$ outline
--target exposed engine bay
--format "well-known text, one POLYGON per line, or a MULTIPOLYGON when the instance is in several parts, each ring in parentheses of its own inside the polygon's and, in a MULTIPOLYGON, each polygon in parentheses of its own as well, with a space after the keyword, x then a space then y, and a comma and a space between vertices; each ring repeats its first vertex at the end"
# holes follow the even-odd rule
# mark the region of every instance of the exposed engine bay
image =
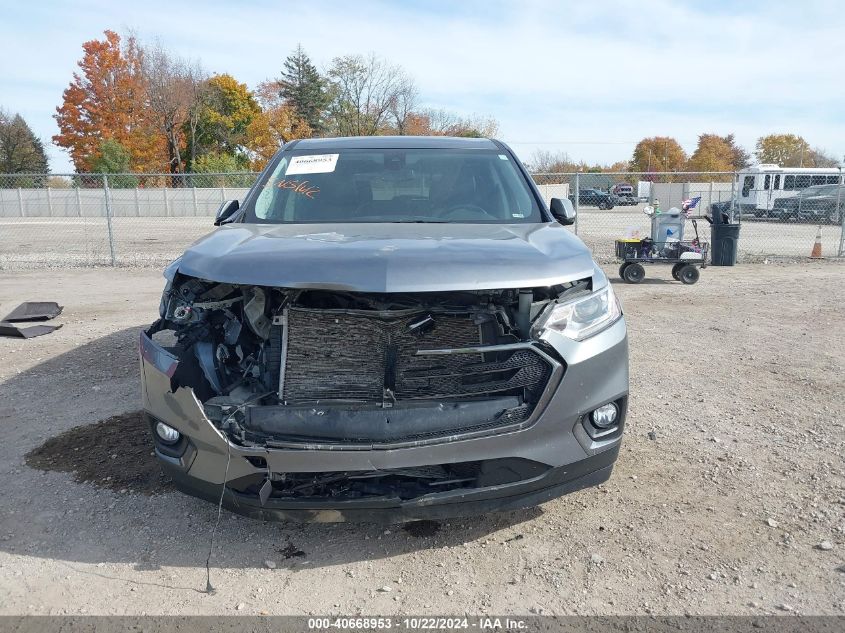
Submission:
POLYGON ((531 338, 531 325, 551 302, 589 290, 590 280, 543 288, 397 294, 374 294, 314 289, 291 289, 216 283, 177 274, 163 294, 160 319, 146 333, 179 360, 171 379, 171 390, 189 386, 204 407, 207 417, 237 444, 266 446, 371 445, 426 441, 493 431, 527 422, 543 395, 555 367, 563 365, 554 352, 531 338))

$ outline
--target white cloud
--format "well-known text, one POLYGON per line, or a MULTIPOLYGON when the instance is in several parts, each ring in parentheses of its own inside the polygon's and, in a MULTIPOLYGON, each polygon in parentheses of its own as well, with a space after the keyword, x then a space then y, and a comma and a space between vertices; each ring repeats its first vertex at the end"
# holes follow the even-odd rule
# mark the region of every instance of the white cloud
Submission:
MULTIPOLYGON (((682 3, 648 0, 595 3, 522 2, 403 3, 381 2, 275 2, 186 4, 151 0, 128 7, 102 0, 69 6, 26 5, 1 24, 0 105, 21 112, 45 140, 56 132, 50 116, 71 76, 85 40, 100 36, 102 29, 134 27, 143 38, 160 37, 164 43, 184 56, 199 58, 210 71, 228 72, 251 85, 279 73, 284 56, 300 41, 320 66, 343 53, 373 51, 405 67, 417 80, 424 99, 433 105, 496 116, 501 122, 501 136, 525 157, 536 147, 567 150, 574 158, 608 162, 629 156, 634 143, 645 135, 670 134, 691 151, 700 132, 734 133, 750 150, 759 135, 777 131, 793 131, 840 157, 845 153, 845 83, 841 79, 841 39, 845 22, 839 3, 710 2, 682 3)), ((68 169, 69 163, 55 148, 51 153, 54 169, 68 169)))

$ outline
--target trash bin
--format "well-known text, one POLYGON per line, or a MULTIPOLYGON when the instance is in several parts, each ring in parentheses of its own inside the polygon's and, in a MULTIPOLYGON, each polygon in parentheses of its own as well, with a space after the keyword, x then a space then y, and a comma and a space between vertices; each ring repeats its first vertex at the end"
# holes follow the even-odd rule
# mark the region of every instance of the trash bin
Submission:
POLYGON ((734 266, 736 263, 740 224, 720 223, 714 222, 711 226, 711 244, 710 248, 711 256, 711 265, 716 266, 734 266))

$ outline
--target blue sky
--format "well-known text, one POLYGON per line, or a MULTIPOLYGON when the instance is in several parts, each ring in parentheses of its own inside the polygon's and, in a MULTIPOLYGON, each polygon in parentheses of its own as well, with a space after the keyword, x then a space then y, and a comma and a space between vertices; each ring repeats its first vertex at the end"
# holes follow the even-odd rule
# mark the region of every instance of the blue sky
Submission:
POLYGON ((690 153, 700 132, 733 133, 751 151, 758 136, 776 132, 795 132, 842 160, 845 149, 845 83, 843 79, 845 14, 838 1, 758 2, 637 0, 612 2, 476 1, 299 1, 186 2, 147 0, 130 5, 102 0, 78 0, 72 3, 0 0, 0 107, 22 114, 46 144, 54 173, 72 169, 67 155, 49 141, 57 131, 52 115, 80 60, 82 41, 101 37, 103 29, 133 30, 144 40, 158 38, 175 53, 200 60, 208 72, 227 72, 251 86, 278 75, 283 59, 300 41, 321 69, 339 54, 374 52, 402 66, 416 78, 423 104, 462 112, 492 115, 500 121, 500 134, 526 161, 536 149, 567 152, 572 158, 609 163, 629 157, 638 139, 657 134, 675 136, 690 153))

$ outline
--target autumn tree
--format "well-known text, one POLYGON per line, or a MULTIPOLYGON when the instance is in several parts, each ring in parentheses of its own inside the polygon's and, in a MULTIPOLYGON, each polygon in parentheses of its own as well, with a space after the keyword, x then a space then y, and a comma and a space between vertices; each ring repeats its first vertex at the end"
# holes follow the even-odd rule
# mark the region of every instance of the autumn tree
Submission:
POLYGON ((726 138, 715 134, 700 134, 696 149, 690 157, 686 170, 693 172, 729 172, 735 169, 735 156, 733 148, 726 138))
POLYGON ((809 160, 812 164, 813 167, 838 167, 839 163, 837 159, 829 154, 823 149, 817 147, 810 150, 809 156, 809 160))
POLYGON ((291 105, 282 99, 277 82, 269 81, 258 85, 255 95, 261 107, 261 111, 255 115, 246 132, 246 145, 250 160, 250 168, 254 170, 262 169, 283 144, 295 138, 306 138, 312 136, 312 131, 308 124, 291 105))
POLYGON ((191 104, 188 110, 187 118, 183 126, 183 132, 186 138, 186 169, 191 172, 197 158, 198 142, 197 136, 209 96, 212 91, 210 87, 208 78, 198 66, 189 83, 191 94, 191 104))
POLYGON ((146 93, 146 102, 151 112, 151 121, 167 143, 168 165, 170 173, 179 173, 183 170, 186 123, 189 131, 196 129, 189 126, 191 116, 197 109, 202 97, 198 84, 205 80, 202 69, 196 64, 173 55, 166 50, 159 42, 142 49, 142 68, 146 93))
POLYGON ((366 136, 384 133, 394 133, 390 117, 392 111, 397 112, 396 105, 400 100, 410 100, 410 92, 415 90, 413 81, 401 67, 389 63, 372 54, 368 56, 351 55, 335 58, 327 74, 330 82, 329 92, 331 99, 328 108, 328 119, 330 131, 341 136, 366 136))
POLYGON ((324 131, 324 113, 330 101, 327 81, 318 71, 300 44, 284 61, 281 77, 277 80, 278 90, 278 95, 293 111, 294 117, 305 122, 313 133, 319 135, 324 131))
POLYGON ((19 114, 12 115, 0 109, 0 174, 27 173, 45 174, 49 171, 48 162, 43 144, 19 114))
POLYGON ((723 137, 724 141, 728 144, 731 149, 732 157, 731 163, 732 163, 733 170, 737 171, 748 167, 751 163, 751 155, 742 147, 736 142, 735 135, 731 133, 723 137))
POLYGON ((404 133, 410 135, 423 135, 469 137, 494 137, 498 131, 498 122, 495 118, 476 115, 463 117, 454 112, 447 110, 431 108, 409 113, 404 133))
POLYGON ((531 156, 528 163, 532 172, 545 174, 574 172, 578 170, 578 164, 571 159, 568 153, 562 151, 554 152, 539 149, 535 151, 531 156))
POLYGON ((193 152, 198 156, 209 153, 229 154, 237 159, 245 167, 249 161, 245 151, 248 129, 253 120, 261 111, 256 99, 246 86, 227 74, 212 76, 206 83, 202 105, 198 112, 193 152))
POLYGON ((396 134, 401 135, 409 135, 409 124, 414 114, 419 94, 414 81, 410 76, 403 74, 399 78, 394 97, 391 102, 389 107, 389 111, 396 134))
POLYGON ((114 139, 129 152, 132 170, 146 171, 160 169, 167 161, 165 144, 151 123, 151 111, 147 106, 141 52, 134 38, 129 36, 124 43, 118 34, 112 31, 104 31, 105 39, 88 41, 83 44, 83 58, 77 63, 81 71, 74 73, 70 86, 64 91, 62 105, 58 107, 55 117, 60 132, 52 138, 55 143, 69 151, 77 171, 89 171, 98 156, 100 143, 107 139, 114 139))
POLYGON ((812 166, 804 164, 804 158, 809 155, 810 147, 806 140, 799 136, 792 134, 772 134, 758 139, 755 154, 759 162, 779 165, 783 167, 789 167, 812 166))
POLYGON ((680 144, 672 137, 653 137, 642 139, 635 147, 631 161, 631 170, 645 172, 652 172, 659 171, 663 172, 680 171, 685 168, 687 161, 687 156, 680 144))
POLYGON ((838 165, 837 160, 827 155, 825 151, 818 148, 811 148, 809 143, 803 137, 792 134, 773 134, 757 139, 755 155, 760 163, 776 164, 782 167, 834 167, 838 165))

